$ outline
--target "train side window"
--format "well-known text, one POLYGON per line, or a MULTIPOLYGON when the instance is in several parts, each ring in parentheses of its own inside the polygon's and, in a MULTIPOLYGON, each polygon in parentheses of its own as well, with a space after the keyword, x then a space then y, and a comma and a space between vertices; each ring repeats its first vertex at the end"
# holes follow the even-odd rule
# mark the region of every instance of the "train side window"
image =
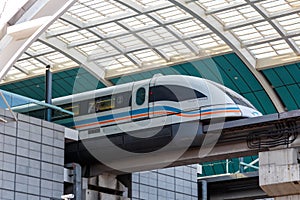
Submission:
POLYGON ((155 86, 150 88, 150 97, 149 101, 151 102, 158 101, 176 101, 174 102, 189 100, 197 98, 200 98, 207 97, 207 96, 200 92, 193 89, 182 86, 172 85, 168 85, 162 86, 164 85, 158 85, 160 86, 155 86))
POLYGON ((120 108, 129 107, 131 104, 131 91, 129 92, 124 92, 116 94, 113 95, 113 96, 115 99, 115 108, 120 108))
POLYGON ((138 89, 136 93, 136 104, 140 106, 141 105, 145 102, 146 91, 145 88, 142 87, 138 89))
POLYGON ((176 96, 170 87, 168 86, 158 85, 160 86, 155 86, 150 88, 150 97, 149 102, 160 101, 173 101, 178 102, 178 100, 176 96))

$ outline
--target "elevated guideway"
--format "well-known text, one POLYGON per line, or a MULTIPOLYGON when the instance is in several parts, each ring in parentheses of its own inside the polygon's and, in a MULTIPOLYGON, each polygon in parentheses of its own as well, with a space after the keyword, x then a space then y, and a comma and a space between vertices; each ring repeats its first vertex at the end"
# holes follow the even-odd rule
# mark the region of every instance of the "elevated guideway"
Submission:
MULTIPOLYGON (((129 172, 156 169, 162 166, 178 166, 208 161, 220 160, 237 157, 241 157, 251 155, 257 155, 258 152, 267 151, 274 148, 279 148, 296 147, 300 146, 300 141, 297 137, 300 130, 300 110, 293 111, 276 114, 267 115, 260 117, 229 121, 223 124, 204 125, 198 121, 188 123, 184 125, 184 130, 187 138, 182 139, 188 139, 190 130, 189 128, 198 127, 196 136, 191 146, 177 159, 173 160, 180 151, 180 141, 169 151, 155 153, 141 152, 142 147, 157 149, 157 145, 166 144, 165 142, 174 138, 172 134, 167 131, 160 135, 142 143, 138 143, 137 141, 129 140, 127 134, 115 135, 109 139, 122 148, 128 147, 130 151, 136 152, 125 157, 112 154, 109 164, 113 166, 119 166, 119 170, 129 172), (209 140, 214 140, 214 134, 221 133, 216 144, 210 149, 211 145, 209 140)), ((90 174, 97 174, 102 171, 110 172, 115 171, 106 167, 91 155, 85 147, 86 144, 95 151, 106 151, 110 153, 106 148, 105 143, 102 137, 88 138, 83 141, 73 142, 66 144, 66 159, 70 159, 83 165, 90 165, 90 174)), ((177 128, 172 126, 168 128, 171 131, 177 128)))

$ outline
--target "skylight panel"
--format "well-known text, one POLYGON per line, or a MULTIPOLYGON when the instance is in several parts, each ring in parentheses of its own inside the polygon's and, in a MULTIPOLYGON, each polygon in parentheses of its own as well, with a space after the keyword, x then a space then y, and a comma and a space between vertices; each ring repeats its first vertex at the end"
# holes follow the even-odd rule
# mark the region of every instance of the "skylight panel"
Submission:
POLYGON ((135 52, 134 52, 128 55, 130 55, 136 57, 141 63, 146 64, 148 62, 152 62, 157 60, 161 60, 161 57, 156 54, 153 50, 149 49, 145 50, 143 50, 135 52))
POLYGON ((290 53, 294 53, 293 52, 292 50, 284 40, 280 40, 276 41, 263 44, 253 46, 249 47, 250 52, 258 59, 271 57, 283 55, 290 53))
POLYGON ((189 14, 183 10, 177 7, 172 7, 170 8, 169 8, 157 11, 154 13, 164 22, 172 21, 188 17, 190 17, 190 14, 189 14))
POLYGON ((152 19, 145 15, 142 15, 138 16, 125 19, 120 21, 122 24, 123 22, 132 30, 138 30, 155 26, 159 25, 158 24, 152 20, 152 19))
POLYGON ((249 20, 256 19, 263 19, 263 17, 253 8, 249 5, 241 7, 233 9, 232 9, 217 13, 214 15, 225 25, 230 25, 244 22, 248 22, 249 20))
POLYGON ((203 34, 203 32, 208 31, 210 30, 205 26, 205 25, 200 22, 196 20, 192 19, 193 20, 188 20, 180 22, 170 25, 169 26, 174 28, 172 29, 177 31, 176 32, 182 37, 186 37, 198 35, 203 34))
POLYGON ((258 23, 239 28, 233 29, 232 30, 233 33, 244 43, 255 42, 259 42, 259 40, 263 40, 267 38, 269 39, 272 38, 279 38, 280 36, 278 32, 267 22, 261 22, 263 23, 258 23))
POLYGON ((193 54, 189 48, 181 42, 176 42, 178 43, 173 43, 171 44, 158 47, 157 49, 162 52, 169 58, 172 60, 173 59, 176 57, 187 58, 191 56, 193 54))
POLYGON ((244 3, 246 2, 243 0, 198 0, 197 3, 201 5, 201 6, 207 10, 214 10, 226 7, 229 7, 237 4, 244 3))
POLYGON ((292 38, 296 43, 300 48, 300 36, 295 37, 292 38))
POLYGON ((87 56, 91 56, 97 54, 99 55, 109 53, 115 52, 113 53, 118 53, 118 51, 110 45, 107 43, 103 41, 100 42, 83 45, 75 48, 77 49, 85 55, 87 56))
POLYGON ((286 33, 299 32, 300 30, 300 14, 292 14, 294 15, 284 16, 286 17, 277 18, 276 21, 278 21, 278 22, 283 28, 286 32, 286 33))
POLYGON ((222 40, 217 36, 214 34, 210 34, 212 35, 209 35, 201 37, 191 39, 191 40, 199 49, 200 50, 207 48, 210 48, 215 47, 220 45, 222 40))
POLYGON ((260 4, 269 14, 273 14, 274 13, 286 11, 287 12, 294 9, 298 7, 299 9, 300 5, 299 1, 291 0, 265 0, 267 1, 262 1, 260 4))
POLYGON ((35 54, 45 53, 53 51, 54 50, 50 47, 38 41, 34 42, 28 49, 28 51, 33 52, 35 54))
POLYGON ((160 1, 156 0, 135 0, 136 3, 144 7, 145 8, 154 7, 165 4, 169 4, 171 5, 169 1, 165 0, 158 0, 160 1))
POLYGON ((66 43, 69 44, 73 42, 81 42, 91 39, 96 39, 97 37, 93 34, 90 32, 86 30, 82 30, 78 31, 65 34, 59 36, 57 37, 66 43))
POLYGON ((142 37, 142 38, 146 40, 152 45, 159 45, 163 43, 175 41, 177 40, 175 36, 170 33, 169 31, 162 27, 157 28, 153 29, 138 33, 138 35, 142 37))
POLYGON ((94 28, 94 29, 98 30, 100 34, 107 37, 109 36, 120 35, 126 33, 128 33, 128 31, 114 22, 110 22, 112 23, 108 23, 106 24, 100 25, 94 28))
POLYGON ((50 32, 48 31, 53 32, 61 30, 65 30, 68 26, 68 28, 73 28, 71 29, 75 28, 75 27, 68 23, 62 20, 59 19, 55 21, 47 30, 48 32, 50 32))
POLYGON ((133 35, 126 35, 128 36, 124 36, 116 38, 115 37, 115 41, 122 47, 122 50, 130 51, 136 49, 142 48, 146 48, 147 46, 146 44, 139 39, 133 35))
POLYGON ((106 70, 120 70, 124 68, 129 68, 127 67, 133 68, 131 67, 137 68, 128 58, 123 55, 119 55, 121 56, 116 56, 112 58, 114 59, 107 59, 103 61, 105 62, 101 62, 101 64, 105 69, 106 70))

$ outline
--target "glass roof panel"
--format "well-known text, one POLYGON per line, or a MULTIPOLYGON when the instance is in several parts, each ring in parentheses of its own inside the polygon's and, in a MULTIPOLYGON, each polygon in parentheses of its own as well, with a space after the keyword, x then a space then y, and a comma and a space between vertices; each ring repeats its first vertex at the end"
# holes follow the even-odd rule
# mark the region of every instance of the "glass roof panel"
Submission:
POLYGON ((169 4, 170 5, 172 5, 169 1, 165 0, 158 0, 160 1, 154 0, 136 0, 135 2, 139 5, 145 8, 157 7, 157 6, 169 4))
POLYGON ((283 17, 277 18, 276 20, 283 28, 287 34, 292 34, 299 33, 300 31, 300 14, 298 13, 299 14, 294 14, 283 17))
POLYGON ((161 10, 155 12, 155 13, 159 18, 161 21, 166 23, 172 21, 180 19, 184 19, 188 17, 191 17, 189 13, 186 12, 178 7, 170 7, 172 8, 168 8, 161 10))
POLYGON ((266 0, 259 3, 264 9, 265 9, 267 13, 272 15, 273 14, 279 12, 288 12, 296 8, 299 8, 300 6, 300 2, 297 0, 266 0))
POLYGON ((212 10, 220 9, 225 7, 229 7, 241 4, 246 2, 243 0, 198 0, 197 3, 198 1, 201 5, 203 7, 207 10, 209 11, 212 10))
POLYGON ((97 21, 106 18, 113 17, 122 13, 126 13, 126 7, 114 1, 99 1, 89 0, 87 1, 83 0, 79 0, 77 3, 68 10, 68 14, 73 17, 82 22, 86 22, 97 21))
POLYGON ((89 56, 97 55, 98 57, 105 56, 107 55, 104 55, 108 53, 113 54, 111 53, 115 54, 119 53, 118 51, 106 42, 105 41, 101 41, 101 42, 94 43, 80 46, 76 47, 76 49, 84 54, 84 55, 89 56))
POLYGON ((191 41, 198 47, 201 52, 207 52, 212 50, 212 48, 216 48, 214 49, 217 50, 219 49, 219 52, 209 52, 212 54, 231 51, 230 50, 230 46, 229 48, 222 39, 215 34, 212 34, 201 37, 197 37, 190 40, 191 41))
POLYGON ((102 38, 111 37, 115 37, 124 34, 128 33, 128 30, 125 29, 116 23, 114 22, 110 22, 112 23, 108 23, 101 25, 99 25, 91 29, 96 34, 98 34, 98 37, 104 37, 102 38))
POLYGON ((131 51, 136 49, 147 48, 147 45, 135 36, 133 35, 127 35, 125 36, 119 37, 114 39, 114 41, 115 41, 119 44, 121 48, 120 50, 123 51, 127 51, 125 52, 131 51))
POLYGON ((261 58, 271 57, 273 56, 282 55, 293 52, 292 50, 284 40, 278 40, 278 41, 266 43, 249 47, 250 50, 256 58, 260 59, 261 58))
POLYGON ((165 28, 161 27, 160 27, 158 28, 157 28, 145 31, 138 33, 138 35, 149 42, 150 44, 155 45, 159 45, 163 43, 168 43, 173 42, 177 40, 177 38, 167 30, 165 28))
POLYGON ((262 23, 258 23, 251 25, 249 25, 244 27, 233 29, 232 32, 244 43, 257 42, 267 38, 267 39, 274 38, 279 38, 280 36, 278 32, 267 22, 260 22, 262 23))
POLYGON ((129 28, 132 30, 138 30, 148 28, 155 26, 159 25, 158 24, 150 18, 148 16, 144 15, 140 15, 138 16, 129 18, 123 19, 125 20, 120 20, 121 23, 124 23, 128 25, 128 29, 129 28))
POLYGON ((65 31, 76 30, 78 30, 76 29, 78 28, 73 25, 67 22, 60 19, 56 20, 47 30, 47 32, 50 36, 52 32, 53 33, 64 33, 65 31))
POLYGON ((234 9, 232 9, 217 13, 216 12, 216 16, 226 27, 226 25, 230 25, 240 23, 247 22, 250 20, 256 19, 256 20, 260 19, 264 19, 263 18, 254 8, 249 5, 244 6, 234 9))
POLYGON ((157 48, 160 52, 162 52, 170 59, 176 60, 176 57, 182 58, 186 58, 185 59, 191 56, 192 53, 190 49, 187 48, 187 46, 180 42, 176 42, 178 43, 174 43, 166 45, 161 46, 157 48))
POLYGON ((93 34, 87 30, 78 30, 80 31, 73 32, 58 36, 58 38, 68 44, 69 44, 73 42, 79 43, 77 42, 82 42, 93 39, 97 39, 97 37, 93 34))
POLYGON ((172 26, 174 31, 175 29, 177 33, 182 37, 189 37, 203 34, 204 31, 208 32, 207 31, 211 32, 204 24, 194 19, 189 19, 191 20, 187 20, 169 25, 171 28, 172 26))

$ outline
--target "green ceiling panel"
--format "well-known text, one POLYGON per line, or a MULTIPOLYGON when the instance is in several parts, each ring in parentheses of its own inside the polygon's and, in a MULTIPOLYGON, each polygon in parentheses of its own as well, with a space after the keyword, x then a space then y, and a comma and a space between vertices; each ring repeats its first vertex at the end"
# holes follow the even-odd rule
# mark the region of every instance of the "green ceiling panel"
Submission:
MULTIPOLYGON (((101 83, 93 76, 85 70, 81 68, 75 68, 67 71, 59 72, 53 74, 53 98, 64 96, 68 95, 73 93, 73 86, 76 79, 76 86, 79 87, 74 90, 80 92, 95 89, 95 84, 99 89, 105 86, 101 83)), ((45 80, 45 76, 37 77, 31 79, 25 80, 15 83, 5 85, 1 85, 0 88, 6 90, 25 96, 35 99, 40 100, 44 100, 45 80)))
POLYGON ((290 66, 286 67, 287 70, 296 82, 297 82, 298 79, 299 81, 300 73, 300 64, 291 64, 293 65, 288 65, 290 66))
POLYGON ((181 64, 180 66, 187 71, 188 71, 189 75, 194 76, 201 77, 201 75, 198 69, 195 67, 194 62, 193 63, 189 63, 181 64))
MULTIPOLYGON (((261 110, 265 110, 264 109, 261 104, 259 100, 257 98, 254 93, 246 93, 242 95, 247 99, 252 102, 253 106, 254 104, 256 108, 261 111, 261 110)), ((266 111, 263 112, 267 113, 266 111)))
POLYGON ((217 72, 213 72, 214 70, 215 69, 211 70, 211 68, 214 68, 215 63, 210 63, 212 64, 211 66, 204 64, 206 63, 205 60, 203 61, 197 61, 192 63, 197 70, 197 71, 201 74, 197 76, 200 77, 211 80, 216 82, 221 83, 220 77, 217 75, 216 77, 216 73, 219 73, 217 72))
MULTIPOLYGON (((250 88, 246 82, 245 81, 243 77, 248 75, 249 73, 248 71, 246 74, 242 75, 239 74, 237 69, 234 67, 238 65, 235 65, 233 64, 228 61, 225 56, 221 56, 214 59, 218 65, 218 66, 220 70, 224 70, 227 74, 229 78, 233 81, 235 85, 237 85, 241 93, 244 93, 251 92, 250 88)), ((238 66, 239 67, 241 68, 245 66, 242 66, 242 67, 238 66)), ((235 88, 230 88, 233 89, 235 88)), ((225 76, 224 78, 226 78, 225 76)))
MULTIPOLYGON (((260 84, 253 75, 248 68, 236 54, 228 54, 224 57, 231 63, 232 66, 236 68, 240 75, 246 83, 248 83, 252 91, 263 90, 262 86, 260 84)), ((218 58, 220 57, 215 57, 218 58)))
POLYGON ((187 75, 191 75, 188 73, 189 72, 180 66, 182 65, 177 65, 171 68, 163 68, 162 70, 164 75, 165 74, 174 75, 178 74, 187 75))
POLYGON ((298 84, 295 84, 287 86, 288 89, 293 99, 296 103, 297 104, 297 108, 300 108, 300 101, 298 100, 300 97, 300 89, 298 84))
MULTIPOLYGON (((261 105, 263 113, 271 113, 274 108, 273 104, 268 96, 265 91, 261 90, 262 91, 255 91, 254 93, 256 97, 256 98, 259 102, 260 106, 261 105)), ((250 101, 253 99, 249 99, 250 101)))
POLYGON ((262 71, 263 73, 275 90, 285 106, 287 110, 291 110, 300 109, 300 97, 299 99, 300 91, 300 70, 299 63, 295 64, 293 64, 264 70, 262 71))
POLYGON ((279 68, 275 68, 274 70, 280 78, 283 84, 284 83, 285 85, 294 84, 295 82, 295 81, 292 77, 288 71, 285 67, 277 67, 279 68))

